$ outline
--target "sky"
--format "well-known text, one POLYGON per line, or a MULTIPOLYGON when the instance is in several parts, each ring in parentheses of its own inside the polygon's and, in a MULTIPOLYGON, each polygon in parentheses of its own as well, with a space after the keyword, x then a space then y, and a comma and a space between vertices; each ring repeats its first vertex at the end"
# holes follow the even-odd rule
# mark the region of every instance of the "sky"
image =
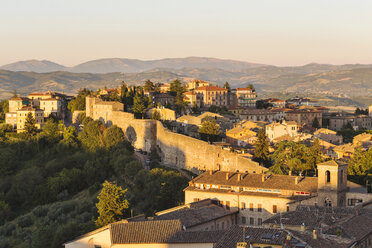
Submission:
POLYGON ((372 1, 368 0, 238 0, 105 0, 0 0, 0 65, 28 59, 46 59, 68 66, 72 66, 90 60, 102 58, 127 58, 148 60, 156 59, 195 56, 212 57, 283 66, 288 65, 303 65, 311 62, 338 64, 350 64, 355 63, 372 64, 372 1))

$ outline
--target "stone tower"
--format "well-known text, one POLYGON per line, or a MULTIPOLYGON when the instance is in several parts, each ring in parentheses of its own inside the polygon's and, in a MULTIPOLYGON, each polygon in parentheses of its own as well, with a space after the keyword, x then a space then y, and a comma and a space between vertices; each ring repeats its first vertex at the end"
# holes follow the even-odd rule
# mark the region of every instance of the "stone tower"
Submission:
POLYGON ((331 160, 317 165, 318 175, 318 204, 322 206, 345 206, 345 197, 347 189, 347 164, 340 163, 333 160, 331 160))

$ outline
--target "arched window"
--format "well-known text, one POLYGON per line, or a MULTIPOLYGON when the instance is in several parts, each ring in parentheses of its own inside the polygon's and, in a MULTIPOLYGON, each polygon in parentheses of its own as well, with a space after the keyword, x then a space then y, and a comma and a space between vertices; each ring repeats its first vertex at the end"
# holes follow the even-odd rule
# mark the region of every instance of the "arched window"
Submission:
POLYGON ((341 171, 341 175, 340 182, 342 185, 343 181, 344 173, 342 169, 341 171))
POLYGON ((327 170, 325 173, 326 180, 326 184, 329 184, 330 182, 330 171, 327 170))

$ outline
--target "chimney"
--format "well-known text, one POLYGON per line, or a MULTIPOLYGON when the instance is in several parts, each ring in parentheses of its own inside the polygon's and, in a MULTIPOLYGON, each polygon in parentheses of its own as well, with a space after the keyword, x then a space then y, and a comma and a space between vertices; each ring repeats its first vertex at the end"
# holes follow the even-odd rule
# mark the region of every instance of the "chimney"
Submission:
POLYGON ((301 231, 304 232, 305 230, 305 223, 302 223, 301 226, 301 231))
POLYGON ((291 176, 292 175, 292 171, 290 170, 288 175, 291 176))
POLYGON ((229 173, 227 171, 226 176, 226 181, 229 180, 229 173))
POLYGON ((314 228, 313 233, 313 239, 317 239, 317 232, 314 228))
POLYGON ((213 170, 210 170, 209 173, 209 175, 212 175, 213 174, 213 170))
POLYGON ((297 186, 298 182, 298 177, 295 177, 295 183, 297 186))
POLYGON ((262 182, 266 181, 265 180, 265 176, 266 175, 262 174, 262 182))

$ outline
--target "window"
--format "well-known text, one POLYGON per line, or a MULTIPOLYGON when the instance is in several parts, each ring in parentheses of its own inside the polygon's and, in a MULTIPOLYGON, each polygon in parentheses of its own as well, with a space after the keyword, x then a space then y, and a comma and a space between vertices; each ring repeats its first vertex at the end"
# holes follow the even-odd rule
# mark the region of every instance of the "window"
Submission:
POLYGON ((200 201, 200 199, 198 198, 194 198, 193 201, 196 202, 200 201))
POLYGON ((246 217, 242 217, 242 224, 246 224, 246 217))
POLYGON ((258 204, 258 212, 262 212, 262 204, 258 204))
POLYGON ((244 210, 246 207, 246 205, 243 201, 241 204, 241 210, 244 210))
POLYGON ((261 226, 262 224, 262 218, 258 218, 258 225, 261 226))
POLYGON ((226 201, 226 209, 229 210, 230 208, 230 201, 226 201))
POLYGON ((250 211, 254 211, 253 207, 253 203, 251 203, 249 204, 250 208, 250 211))
MULTIPOLYGON (((289 206, 287 206, 287 212, 289 212, 289 206)), ((316 204, 316 203, 315 202, 315 204, 316 204)))
POLYGON ((277 213, 277 205, 273 205, 273 213, 277 213))
POLYGON ((327 170, 325 173, 326 180, 326 184, 329 184, 330 182, 330 171, 327 170))
POLYGON ((341 175, 340 180, 342 185, 343 181, 343 177, 345 177, 343 175, 344 173, 342 169, 341 171, 341 175))
POLYGON ((254 225, 254 218, 252 217, 250 217, 250 225, 254 225))
POLYGON ((217 224, 217 230, 219 230, 219 224, 217 224))
POLYGON ((225 225, 224 224, 226 223, 222 222, 222 230, 224 230, 225 225))

